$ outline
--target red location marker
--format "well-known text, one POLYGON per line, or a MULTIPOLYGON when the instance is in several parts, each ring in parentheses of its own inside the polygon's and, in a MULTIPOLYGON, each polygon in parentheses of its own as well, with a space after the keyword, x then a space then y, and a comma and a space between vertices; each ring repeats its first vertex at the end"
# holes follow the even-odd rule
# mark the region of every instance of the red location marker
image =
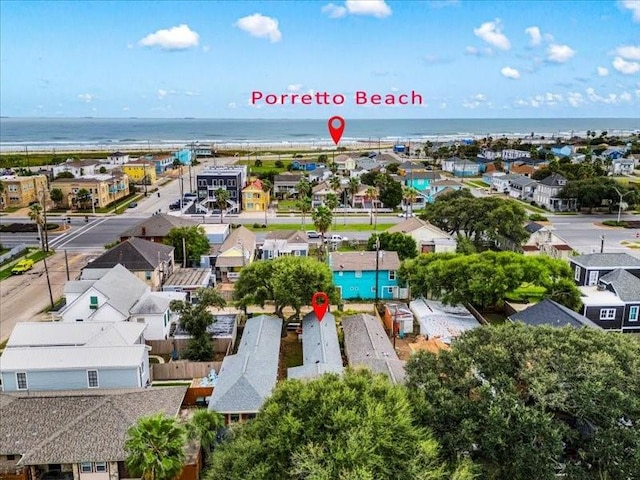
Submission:
POLYGON ((338 116, 334 116, 329 119, 328 123, 328 127, 331 137, 336 145, 339 143, 344 131, 346 123, 342 117, 338 116))
POLYGON ((319 321, 321 322, 328 308, 329 304, 329 299, 326 293, 322 292, 316 292, 313 296, 311 301, 314 312, 319 321), (318 300, 322 300, 322 303, 318 303, 318 300))

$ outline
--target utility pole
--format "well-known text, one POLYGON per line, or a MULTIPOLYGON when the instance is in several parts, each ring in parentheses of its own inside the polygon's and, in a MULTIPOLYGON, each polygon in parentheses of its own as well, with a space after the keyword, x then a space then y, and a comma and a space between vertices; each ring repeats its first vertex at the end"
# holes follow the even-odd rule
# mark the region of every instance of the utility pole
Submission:
POLYGON ((600 253, 604 253, 604 248, 605 236, 604 234, 600 236, 601 242, 601 244, 600 253))
POLYGON ((45 191, 45 187, 43 185, 42 196, 43 213, 44 227, 43 236, 44 240, 45 252, 49 251, 48 237, 47 220, 47 212, 45 191))
POLYGON ((70 276, 68 259, 67 250, 64 250, 65 257, 65 261, 66 273, 67 281, 70 281, 70 276))
POLYGON ((380 242, 380 238, 377 234, 375 245, 376 249, 376 262, 375 285, 375 305, 377 309, 379 299, 379 256, 380 242))
POLYGON ((52 311, 55 307, 55 306, 53 298, 51 286, 48 269, 46 259, 46 253, 43 259, 43 260, 47 282, 49 295, 50 299, 51 307, 52 311))
POLYGON ((187 251, 186 248, 186 239, 183 235, 182 239, 182 243, 183 263, 183 268, 186 268, 187 251))
POLYGON ((617 219, 617 223, 619 224, 621 220, 622 203, 623 197, 633 192, 630 190, 627 192, 623 194, 616 188, 614 186, 614 189, 619 196, 619 205, 617 219))

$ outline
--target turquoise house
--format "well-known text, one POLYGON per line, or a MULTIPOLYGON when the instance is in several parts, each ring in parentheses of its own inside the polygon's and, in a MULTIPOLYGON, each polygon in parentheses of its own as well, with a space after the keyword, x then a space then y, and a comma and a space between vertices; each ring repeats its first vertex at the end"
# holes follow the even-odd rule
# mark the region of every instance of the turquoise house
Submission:
POLYGON ((189 149, 182 149, 175 152, 173 152, 174 159, 178 160, 181 164, 186 165, 190 165, 192 160, 192 151, 189 149))
POLYGON ((379 256, 376 269, 376 251, 366 251, 364 252, 332 252, 329 257, 329 264, 332 271, 334 284, 338 290, 342 300, 374 300, 376 296, 376 273, 378 278, 378 298, 382 300, 399 299, 399 287, 397 279, 397 272, 400 266, 400 261, 396 251, 381 251, 377 252, 379 256))

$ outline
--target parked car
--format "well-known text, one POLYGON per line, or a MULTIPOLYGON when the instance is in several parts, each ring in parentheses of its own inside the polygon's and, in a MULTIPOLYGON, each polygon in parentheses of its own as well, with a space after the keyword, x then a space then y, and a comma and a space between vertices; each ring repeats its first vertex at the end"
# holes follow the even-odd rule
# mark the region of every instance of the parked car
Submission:
POLYGON ((329 236, 325 241, 335 243, 343 242, 348 240, 347 238, 337 234, 333 234, 329 236))
POLYGON ((397 216, 400 218, 406 218, 404 217, 410 218, 414 216, 413 213, 409 213, 407 214, 403 212, 400 213, 399 212, 397 216))
POLYGON ((169 205, 169 209, 172 210, 180 210, 181 208, 181 202, 179 201, 175 201, 177 202, 174 202, 169 205))
POLYGON ((12 274, 21 274, 29 270, 33 267, 34 263, 34 261, 30 259, 24 259, 22 260, 21 260, 15 264, 11 271, 12 274))
POLYGON ((134 201, 135 202, 130 202, 127 207, 130 208, 134 208, 138 206, 138 203, 134 201))
POLYGON ((309 239, 310 238, 320 238, 320 234, 316 231, 312 230, 308 231, 306 233, 309 239))

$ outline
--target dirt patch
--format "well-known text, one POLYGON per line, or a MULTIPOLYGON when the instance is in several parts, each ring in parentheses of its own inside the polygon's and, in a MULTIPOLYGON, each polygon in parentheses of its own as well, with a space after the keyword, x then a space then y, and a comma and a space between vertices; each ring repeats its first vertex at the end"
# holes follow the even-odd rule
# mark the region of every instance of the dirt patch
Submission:
POLYGON ((287 336, 281 339, 280 354, 278 373, 278 380, 283 380, 287 379, 287 369, 293 367, 303 365, 303 358, 302 343, 295 332, 288 332, 287 336))

